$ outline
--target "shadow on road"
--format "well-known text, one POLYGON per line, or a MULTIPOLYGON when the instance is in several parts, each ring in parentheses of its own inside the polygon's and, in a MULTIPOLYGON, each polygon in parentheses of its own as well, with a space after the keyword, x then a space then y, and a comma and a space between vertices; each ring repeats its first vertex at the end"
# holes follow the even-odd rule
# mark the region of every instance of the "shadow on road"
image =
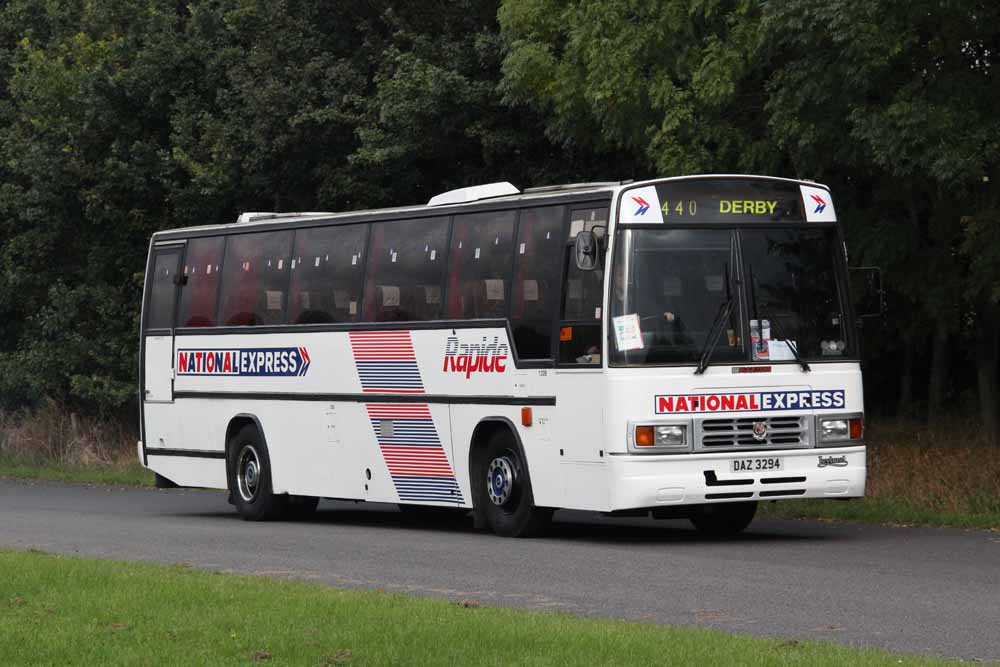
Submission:
MULTIPOLYGON (((551 526, 544 538, 600 544, 626 544, 743 543, 829 541, 843 538, 842 534, 826 525, 820 526, 804 522, 785 522, 763 521, 754 524, 744 533, 730 538, 712 538, 696 532, 686 520, 658 520, 639 518, 606 517, 590 512, 562 510, 556 512, 551 526)), ((453 510, 422 512, 403 512, 391 504, 324 501, 315 515, 307 519, 295 521, 298 525, 314 525, 319 529, 325 525, 430 531, 444 533, 474 533, 488 539, 495 538, 491 533, 474 531, 471 513, 453 510)), ((192 516, 240 520, 235 511, 224 512, 176 513, 177 517, 192 516)))

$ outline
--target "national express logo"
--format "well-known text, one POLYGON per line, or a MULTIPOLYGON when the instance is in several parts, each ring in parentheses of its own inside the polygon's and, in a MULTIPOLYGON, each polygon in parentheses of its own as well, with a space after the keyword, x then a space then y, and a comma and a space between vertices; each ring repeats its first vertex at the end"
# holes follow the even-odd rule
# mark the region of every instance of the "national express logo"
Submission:
POLYGON ((176 366, 178 375, 196 376, 290 377, 295 376, 303 376, 307 373, 311 360, 305 347, 282 347, 276 348, 224 349, 178 349, 176 366))
POLYGON ((462 343, 456 336, 449 336, 446 341, 443 368, 443 372, 464 373, 467 379, 474 373, 505 373, 509 350, 507 344, 500 342, 498 337, 494 336, 490 343, 484 335, 480 343, 462 343))
POLYGON ((770 391, 743 393, 718 393, 683 395, 659 395, 655 397, 655 414, 679 414, 748 411, 778 411, 808 409, 844 409, 846 402, 844 390, 821 390, 817 391, 770 391))
POLYGON ((825 208, 827 204, 823 198, 816 194, 812 194, 811 197, 814 201, 816 203, 816 207, 812 213, 816 214, 822 213, 825 208))

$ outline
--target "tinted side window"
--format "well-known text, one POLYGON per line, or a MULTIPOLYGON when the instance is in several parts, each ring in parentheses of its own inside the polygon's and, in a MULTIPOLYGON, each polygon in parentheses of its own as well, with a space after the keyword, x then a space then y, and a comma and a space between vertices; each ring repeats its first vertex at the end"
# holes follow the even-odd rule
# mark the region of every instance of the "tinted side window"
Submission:
POLYGON ((358 321, 360 314, 361 292, 364 272, 363 252, 367 241, 368 225, 351 225, 297 230, 295 250, 291 266, 291 282, 289 300, 288 322, 302 324, 358 321))
POLYGON ((564 259, 566 267, 566 282, 563 295, 562 314, 562 325, 560 329, 559 363, 597 364, 601 362, 601 311, 604 270, 604 256, 600 255, 601 264, 594 270, 584 271, 577 268, 574 255, 574 244, 577 233, 593 230, 598 237, 602 249, 606 247, 608 208, 573 209, 570 216, 571 221, 564 259))
POLYGON ((513 255, 513 237, 516 211, 509 211, 457 216, 454 222, 449 256, 447 317, 454 319, 503 318, 506 313, 506 305, 513 255))
POLYGON ((177 287, 176 281, 180 256, 180 249, 165 251, 157 251, 155 255, 147 312, 146 325, 149 329, 173 328, 175 299, 177 287))
POLYGON ((279 324, 284 322, 285 301, 288 282, 292 231, 244 234, 229 237, 223 267, 223 281, 220 319, 227 326, 279 324))
POLYGON ((184 261, 183 274, 186 281, 181 293, 177 322, 178 327, 203 327, 216 325, 217 297, 223 249, 225 241, 223 237, 193 239, 188 242, 184 261))
POLYGON ((552 339, 560 291, 561 261, 564 249, 563 224, 566 208, 558 206, 521 210, 514 251, 515 255, 514 277, 511 295, 510 317, 514 340, 518 355, 523 359, 546 359, 552 357, 552 339))
POLYGON ((365 287, 364 318, 369 321, 420 321, 440 318, 442 310, 442 283, 449 218, 434 218, 421 220, 373 223, 365 287))

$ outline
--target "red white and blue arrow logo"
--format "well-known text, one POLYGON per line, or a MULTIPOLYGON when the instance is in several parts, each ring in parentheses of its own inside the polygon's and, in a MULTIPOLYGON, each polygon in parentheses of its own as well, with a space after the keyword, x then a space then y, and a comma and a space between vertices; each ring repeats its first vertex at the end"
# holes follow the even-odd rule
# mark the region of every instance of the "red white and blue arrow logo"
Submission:
POLYGON ((632 198, 635 203, 639 205, 639 207, 634 213, 635 216, 640 216, 645 214, 649 209, 650 205, 645 199, 640 196, 633 196, 632 198))
POLYGON ((814 210, 815 214, 822 213, 826 206, 827 205, 824 199, 818 195, 812 193, 811 198, 818 204, 814 210))

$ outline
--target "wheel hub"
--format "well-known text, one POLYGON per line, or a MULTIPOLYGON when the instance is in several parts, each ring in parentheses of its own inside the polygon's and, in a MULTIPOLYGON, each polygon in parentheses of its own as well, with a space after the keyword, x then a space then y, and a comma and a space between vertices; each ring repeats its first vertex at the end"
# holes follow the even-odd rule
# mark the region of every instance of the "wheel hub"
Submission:
POLYGON ((510 500, 514 486, 515 476, 513 464, 507 457, 501 456, 492 460, 487 471, 487 487, 490 500, 494 505, 501 506, 510 500))
POLYGON ((253 502, 259 490, 260 478, 260 463, 258 455, 254 447, 247 444, 241 451, 237 465, 237 485, 241 498, 246 502, 253 502))

